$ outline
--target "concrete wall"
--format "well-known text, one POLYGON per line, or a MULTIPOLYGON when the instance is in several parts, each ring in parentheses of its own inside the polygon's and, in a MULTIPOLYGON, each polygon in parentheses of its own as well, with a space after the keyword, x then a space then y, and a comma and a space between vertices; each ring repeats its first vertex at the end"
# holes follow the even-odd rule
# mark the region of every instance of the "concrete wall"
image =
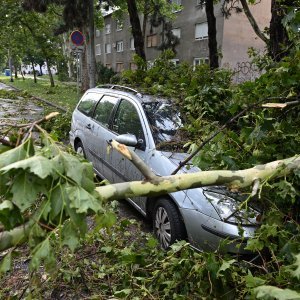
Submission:
MULTIPOLYGON (((238 14, 234 13, 229 18, 224 20, 223 40, 222 47, 222 52, 223 56, 221 64, 222 67, 230 67, 234 69, 238 63, 250 61, 247 52, 249 47, 253 47, 262 51, 263 51, 265 47, 265 43, 256 35, 244 13, 243 12, 238 14)), ((261 30, 269 26, 270 21, 271 17, 271 0, 262 0, 259 4, 250 6, 251 11, 256 20, 261 30)))
MULTIPOLYGON (((184 61, 188 62, 192 64, 195 57, 196 58, 208 58, 208 39, 198 40, 195 39, 195 27, 197 23, 206 22, 206 17, 205 8, 202 8, 198 5, 196 0, 183 0, 182 2, 183 10, 176 13, 176 18, 173 22, 173 28, 181 28, 181 35, 180 44, 176 47, 177 53, 177 57, 180 61, 184 61)), ((215 12, 217 27, 217 41, 220 46, 222 41, 223 23, 223 17, 220 9, 220 5, 215 5, 215 12)))
MULTIPOLYGON (((217 25, 217 37, 218 47, 222 52, 223 56, 220 58, 221 66, 235 68, 238 62, 249 61, 247 51, 249 47, 254 47, 260 49, 264 49, 264 43, 257 37, 244 13, 237 14, 233 14, 229 19, 225 19, 221 11, 221 3, 215 6, 215 13, 217 25)), ((183 9, 175 13, 176 18, 172 22, 174 28, 181 28, 181 34, 180 43, 176 48, 177 53, 176 58, 181 62, 185 61, 193 65, 194 58, 208 58, 208 39, 195 40, 195 27, 197 23, 206 22, 206 18, 205 9, 197 5, 197 0, 182 0, 183 9)), ((116 71, 116 64, 122 62, 125 69, 129 69, 135 51, 130 49, 130 38, 132 38, 130 20, 126 17, 121 31, 116 31, 117 20, 109 13, 105 18, 105 23, 111 23, 111 33, 106 35, 104 29, 101 30, 100 37, 96 37, 95 44, 101 44, 101 55, 96 55, 96 61, 100 61, 105 65, 109 65, 116 71), (121 40, 125 43, 123 52, 118 53, 112 45, 110 54, 105 54, 105 44, 110 43, 111 45, 121 40)), ((269 25, 270 17, 270 6, 271 0, 264 0, 259 4, 251 7, 253 14, 257 20, 261 29, 269 25)), ((147 60, 152 62, 161 52, 155 47, 148 48, 147 43, 145 38, 145 49, 147 60)), ((146 29, 146 35, 157 33, 158 41, 159 45, 161 42, 161 28, 152 28, 152 32, 149 23, 146 29)))

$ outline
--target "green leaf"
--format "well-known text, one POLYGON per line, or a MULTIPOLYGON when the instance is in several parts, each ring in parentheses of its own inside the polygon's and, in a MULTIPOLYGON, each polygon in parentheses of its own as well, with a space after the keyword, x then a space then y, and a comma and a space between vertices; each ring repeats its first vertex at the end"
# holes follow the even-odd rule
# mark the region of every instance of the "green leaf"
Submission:
POLYGON ((223 261, 223 262, 217 273, 217 277, 225 276, 223 275, 225 274, 221 274, 225 271, 230 268, 230 267, 234 262, 235 264, 235 261, 237 260, 233 259, 228 261, 223 261))
POLYGON ((38 244, 40 243, 44 240, 46 233, 41 227, 41 226, 37 223, 33 225, 29 233, 29 239, 28 237, 29 245, 32 249, 33 248, 38 244))
POLYGON ((28 169, 34 174, 43 179, 50 175, 54 172, 52 164, 52 162, 48 159, 42 156, 34 156, 27 159, 22 160, 11 164, 1 169, 0 171, 5 172, 7 172, 14 169, 21 169, 25 170, 28 169))
POLYGON ((132 291, 132 289, 122 289, 124 290, 116 291, 114 294, 114 296, 121 298, 125 298, 125 297, 129 296, 132 291))
POLYGON ((91 163, 86 162, 82 162, 76 157, 72 155, 67 153, 63 153, 55 157, 53 161, 55 164, 55 168, 59 170, 59 172, 64 174, 68 177, 75 181, 79 185, 80 185, 89 192, 92 192, 95 187, 93 176, 94 177, 93 167, 92 167, 91 163))
POLYGON ((69 247, 72 252, 74 252, 74 251, 79 244, 79 235, 77 230, 73 223, 72 223, 68 221, 63 227, 62 233, 63 241, 63 245, 65 245, 69 247))
POLYGON ((297 268, 295 270, 291 272, 293 276, 298 278, 299 280, 300 278, 300 254, 299 254, 295 256, 296 260, 294 264, 292 265, 295 267, 297 268))
POLYGON ((33 155, 34 153, 33 145, 31 140, 27 140, 26 142, 15 148, 5 152, 0 155, 0 169, 1 169, 11 164, 29 157, 33 155))
POLYGON ((37 270, 36 269, 43 264, 42 263, 43 261, 47 269, 49 269, 54 266, 55 262, 55 258, 53 252, 53 250, 51 246, 48 238, 36 246, 32 253, 32 258, 30 264, 31 269, 37 270))
POLYGON ((263 249, 264 245, 264 243, 258 239, 254 238, 248 240, 247 245, 245 248, 247 250, 253 251, 254 252, 258 250, 259 250, 259 251, 263 249))
POLYGON ((254 289, 255 294, 256 292, 256 297, 259 298, 264 298, 268 299, 273 298, 280 300, 299 300, 300 298, 300 293, 297 292, 293 290, 287 289, 282 289, 272 286, 261 286, 254 289))
POLYGON ((254 277, 251 272, 252 271, 248 270, 248 275, 245 276, 246 286, 249 288, 254 288, 262 285, 265 284, 266 281, 265 280, 258 277, 254 277))
POLYGON ((11 148, 7 146, 0 144, 0 154, 1 154, 9 150, 11 150, 11 148))
POLYGON ((38 179, 35 175, 24 173, 22 173, 16 177, 14 181, 12 186, 11 191, 13 194, 12 202, 23 212, 31 206, 36 200, 37 196, 39 193, 44 191, 45 187, 45 186, 41 185, 39 181, 36 179, 38 179))
POLYGON ((75 209, 77 213, 87 213, 89 209, 94 210, 92 211, 97 212, 101 209, 101 205, 98 202, 95 197, 94 197, 80 186, 74 186, 66 188, 67 193, 70 200, 70 207, 75 209))
POLYGON ((95 217, 96 225, 95 230, 99 230, 103 228, 109 228, 113 226, 117 221, 117 219, 115 213, 111 212, 106 212, 103 214, 98 215, 95 217))
POLYGON ((65 190, 67 186, 64 183, 63 185, 59 185, 54 188, 50 193, 49 196, 51 203, 51 207, 50 216, 51 220, 55 219, 61 212, 61 211, 64 207, 64 205, 68 196, 66 194, 66 190, 65 190))
POLYGON ((5 273, 9 271, 10 271, 12 263, 12 252, 10 252, 6 254, 0 263, 0 275, 1 273, 5 273))
POLYGON ((19 210, 16 206, 14 206, 12 202, 7 200, 4 200, 0 205, 0 221, 4 226, 6 230, 10 230, 14 228, 17 225, 22 223, 23 221, 23 219, 19 210))

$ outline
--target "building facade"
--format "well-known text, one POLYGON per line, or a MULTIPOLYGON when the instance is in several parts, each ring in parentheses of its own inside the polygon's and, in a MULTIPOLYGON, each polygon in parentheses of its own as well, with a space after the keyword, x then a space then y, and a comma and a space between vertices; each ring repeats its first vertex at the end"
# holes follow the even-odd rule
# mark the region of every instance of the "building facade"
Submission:
MULTIPOLYGON (((172 22, 173 34, 179 38, 179 43, 176 47, 176 56, 173 63, 186 62, 193 65, 197 65, 208 61, 208 32, 205 9, 200 4, 200 0, 173 0, 176 4, 180 4, 182 9, 174 11, 175 17, 172 22)), ((262 51, 266 45, 257 37, 244 13, 234 14, 226 20, 221 10, 221 2, 214 7, 216 20, 217 32, 217 41, 220 52, 220 66, 234 69, 241 63, 249 60, 247 52, 251 46, 262 51)), ((128 16, 121 22, 114 18, 111 12, 104 17, 105 24, 103 29, 97 30, 95 35, 96 61, 119 72, 125 69, 134 69, 133 56, 135 54, 134 45, 129 18, 128 16)), ((151 28, 147 23, 145 35, 145 49, 147 61, 152 62, 162 52, 157 48, 162 42, 162 32, 161 27, 151 28)), ((271 14, 270 12, 271 0, 265 0, 250 8, 261 29, 269 25, 271 14)))

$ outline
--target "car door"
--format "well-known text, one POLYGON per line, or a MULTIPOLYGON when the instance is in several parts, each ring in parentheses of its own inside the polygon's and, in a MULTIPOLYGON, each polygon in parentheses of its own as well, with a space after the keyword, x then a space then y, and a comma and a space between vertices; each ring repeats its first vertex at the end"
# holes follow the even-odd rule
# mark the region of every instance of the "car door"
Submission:
POLYGON ((115 96, 108 95, 104 95, 97 104, 92 118, 93 138, 90 144, 91 146, 91 153, 93 157, 93 161, 94 167, 96 171, 99 175, 104 177, 111 181, 112 179, 112 175, 111 168, 108 168, 107 157, 107 142, 110 138, 110 132, 109 128, 110 118, 115 106, 117 103, 119 98, 115 96))
MULTIPOLYGON (((130 101, 127 99, 121 99, 112 122, 112 130, 115 136, 122 134, 128 134, 126 133, 134 134, 140 143, 138 148, 128 147, 133 151, 146 162, 147 152, 147 142, 145 138, 145 126, 143 117, 141 113, 141 109, 135 103, 130 101)), ((132 163, 132 162, 125 158, 118 152, 114 150, 111 155, 111 164, 114 170, 117 170, 114 175, 115 182, 127 181, 142 180, 145 178, 141 173, 132 163)), ((141 210, 145 212, 144 198, 138 197, 132 199, 135 203, 141 210)))

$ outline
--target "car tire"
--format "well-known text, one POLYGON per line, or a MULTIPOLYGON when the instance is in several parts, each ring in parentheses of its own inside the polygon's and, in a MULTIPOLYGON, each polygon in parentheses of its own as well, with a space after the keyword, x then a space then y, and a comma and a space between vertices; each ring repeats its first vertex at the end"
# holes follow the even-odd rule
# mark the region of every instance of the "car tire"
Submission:
POLYGON ((186 233, 184 224, 180 215, 176 207, 172 201, 165 198, 161 198, 155 203, 153 211, 153 228, 154 234, 158 239, 160 244, 163 249, 169 249, 170 245, 177 241, 182 240, 186 238, 186 233))
POLYGON ((75 150, 77 154, 81 155, 85 158, 86 158, 85 151, 83 145, 81 141, 77 141, 79 142, 76 142, 75 146, 75 150))

